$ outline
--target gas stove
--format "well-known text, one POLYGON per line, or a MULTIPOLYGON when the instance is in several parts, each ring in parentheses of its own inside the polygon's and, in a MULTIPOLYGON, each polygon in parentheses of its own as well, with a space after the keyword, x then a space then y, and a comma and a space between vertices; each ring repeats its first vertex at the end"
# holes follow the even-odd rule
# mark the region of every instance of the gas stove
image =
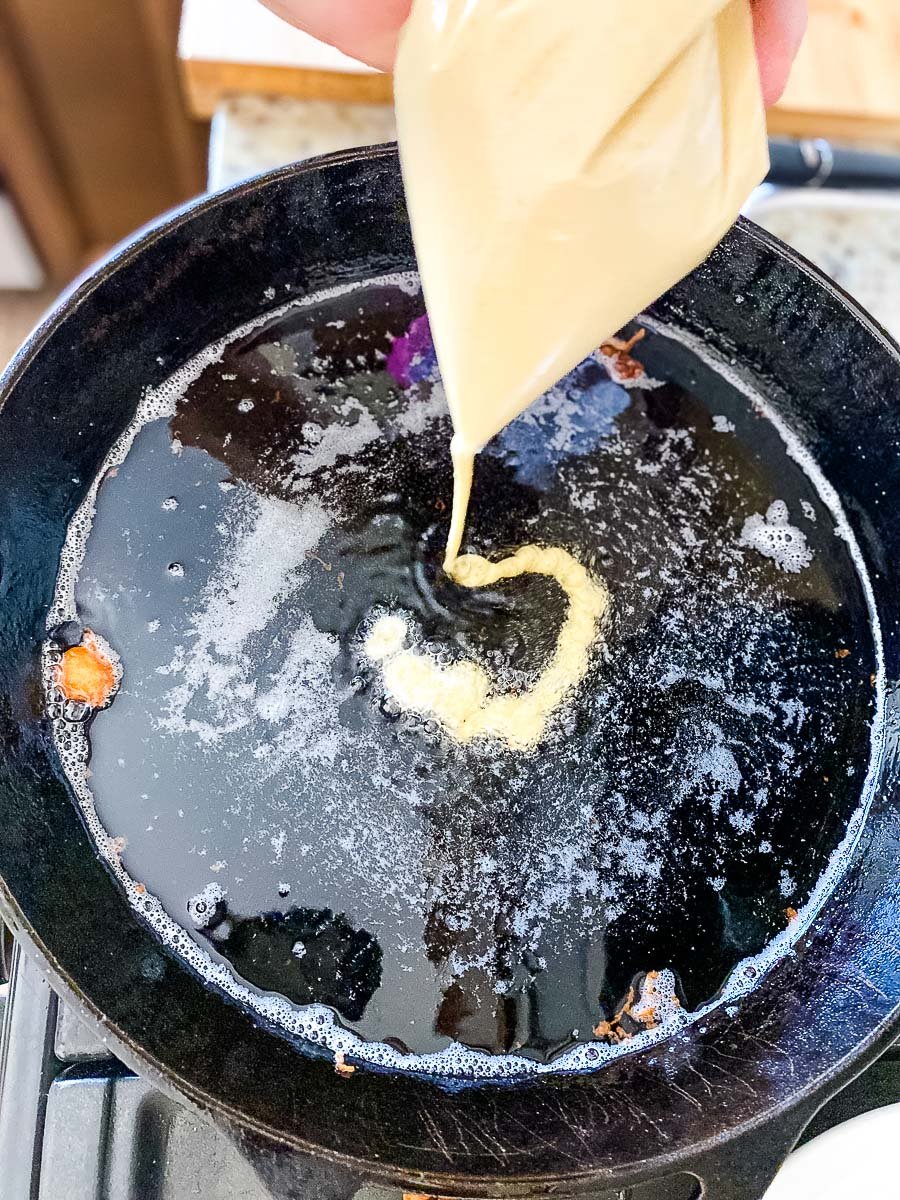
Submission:
MULTIPOLYGON (((198 1200, 272 1200, 271 1194, 228 1137, 128 1070, 113 1056, 101 1035, 53 993, 37 967, 17 949, 12 956, 11 978, 0 1046, 0 1168, 3 1200, 198 1200)), ((900 1101, 900 1043, 823 1109, 805 1134, 806 1140, 845 1120, 884 1105, 900 1101)), ((692 1189, 667 1182, 665 1196, 689 1200, 692 1189)), ((619 1197, 623 1200, 649 1200, 659 1190, 646 1188, 619 1197)), ((400 1194, 377 1189, 380 1200, 400 1194)), ((366 1189, 374 1200, 375 1189, 366 1189)))
POLYGON ((36 966, 17 950, 14 956, 0 1051, 0 1157, 3 1200, 212 1200, 271 1200, 271 1195, 227 1137, 129 1071, 111 1053, 97 1030, 91 1028, 69 1007, 56 997, 36 966))

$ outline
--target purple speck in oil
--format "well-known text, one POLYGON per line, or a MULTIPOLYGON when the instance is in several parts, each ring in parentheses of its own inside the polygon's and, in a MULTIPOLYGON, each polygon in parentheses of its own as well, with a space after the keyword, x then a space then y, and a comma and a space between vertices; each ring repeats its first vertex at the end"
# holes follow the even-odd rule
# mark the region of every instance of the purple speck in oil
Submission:
POLYGON ((434 377, 437 371, 437 361, 428 316, 424 315, 413 320, 405 334, 395 339, 387 359, 387 370, 402 388, 408 388, 415 384, 434 377))

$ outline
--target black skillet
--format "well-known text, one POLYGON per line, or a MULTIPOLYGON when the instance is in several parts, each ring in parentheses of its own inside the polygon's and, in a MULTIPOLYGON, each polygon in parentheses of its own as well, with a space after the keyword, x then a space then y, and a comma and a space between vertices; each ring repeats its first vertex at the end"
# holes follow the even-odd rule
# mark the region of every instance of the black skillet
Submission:
MULTIPOLYGON (((605 1193, 680 1174, 668 1195, 689 1195, 699 1179, 713 1200, 758 1198, 815 1111, 882 1051, 900 1027, 900 904, 895 695, 887 688, 888 743, 868 818, 848 869, 793 955, 781 960, 730 1016, 720 1009, 663 1048, 625 1055, 591 1075, 450 1090, 429 1080, 360 1070, 349 1084, 326 1062, 267 1030, 188 971, 134 914, 92 848, 52 749, 39 687, 38 656, 67 524, 117 435, 128 425, 141 387, 160 382, 190 355, 266 310, 265 290, 300 295, 414 266, 395 149, 382 147, 288 168, 197 203, 139 237, 68 295, 16 358, 3 379, 0 418, 0 864, 4 915, 59 989, 104 1025, 124 1061, 232 1131, 280 1195, 351 1196, 363 1181, 462 1196, 605 1193)), ((708 262, 655 305, 654 318, 694 332, 757 378, 774 408, 800 435, 839 494, 867 560, 884 633, 887 680, 900 676, 897 501, 900 496, 900 354, 866 315, 799 257, 748 223, 740 222, 708 262)))

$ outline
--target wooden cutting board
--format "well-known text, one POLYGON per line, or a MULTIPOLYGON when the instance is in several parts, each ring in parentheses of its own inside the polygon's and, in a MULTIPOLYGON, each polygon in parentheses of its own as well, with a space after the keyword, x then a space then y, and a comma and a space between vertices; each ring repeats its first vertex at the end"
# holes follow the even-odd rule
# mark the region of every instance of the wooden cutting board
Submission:
POLYGON ((810 19, 807 37, 794 68, 785 96, 770 114, 771 132, 799 136, 817 136, 900 144, 900 0, 809 0, 810 19))

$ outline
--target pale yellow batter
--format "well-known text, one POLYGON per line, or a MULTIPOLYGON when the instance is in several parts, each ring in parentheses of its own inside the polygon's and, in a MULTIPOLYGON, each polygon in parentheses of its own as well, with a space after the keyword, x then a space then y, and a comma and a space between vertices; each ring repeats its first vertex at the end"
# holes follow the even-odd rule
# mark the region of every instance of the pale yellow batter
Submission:
POLYGON ((437 719, 459 741, 491 736, 521 750, 539 742, 553 713, 584 676, 609 594, 567 551, 528 546, 498 563, 460 553, 476 455, 483 445, 601 343, 702 260, 729 227, 767 168, 767 142, 748 0, 640 0, 625 11, 616 0, 416 0, 401 40, 395 75, 397 119, 407 198, 425 297, 453 423, 454 503, 444 567, 463 586, 480 587, 524 573, 551 575, 566 590, 570 605, 555 652, 534 687, 520 694, 493 695, 487 673, 470 661, 447 667, 405 646, 407 626, 396 616, 379 620, 367 643, 367 653, 382 664, 387 689, 402 707, 437 719))
POLYGON ((479 664, 463 660, 446 667, 424 652, 406 648, 408 633, 406 622, 397 616, 386 616, 377 621, 366 642, 367 656, 381 663, 386 690, 403 709, 436 719, 451 736, 463 743, 479 737, 499 739, 518 751, 534 747, 544 736, 549 719, 584 676, 600 622, 609 605, 607 588, 591 577, 585 568, 563 549, 530 545, 495 563, 473 554, 456 558, 452 571, 457 583, 470 588, 484 587, 528 573, 555 578, 568 597, 568 610, 551 660, 531 688, 519 693, 493 693, 489 676, 479 664))

